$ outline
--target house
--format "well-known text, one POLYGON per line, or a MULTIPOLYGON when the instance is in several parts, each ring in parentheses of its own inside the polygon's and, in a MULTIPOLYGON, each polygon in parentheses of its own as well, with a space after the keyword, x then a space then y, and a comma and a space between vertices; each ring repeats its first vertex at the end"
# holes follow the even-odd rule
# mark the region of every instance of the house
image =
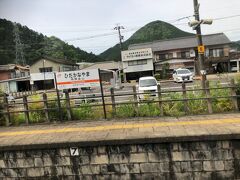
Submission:
POLYGON ((46 57, 36 61, 35 63, 30 66, 31 84, 34 88, 38 90, 43 89, 50 89, 55 87, 54 78, 54 72, 58 72, 71 71, 77 70, 79 66, 76 64, 68 60, 49 58, 50 57, 46 57))
MULTIPOLYGON (((164 71, 164 68, 168 68, 170 72, 177 68, 184 67, 189 69, 195 72, 199 70, 197 68, 198 54, 197 48, 198 44, 196 36, 187 36, 189 37, 184 37, 172 39, 156 41, 144 43, 137 44, 133 44, 129 45, 129 50, 135 50, 147 48, 151 48, 153 55, 154 71, 156 73, 164 71)), ((205 46, 205 60, 204 64, 206 69, 208 73, 213 73, 217 71, 220 72, 227 72, 231 70, 230 59, 229 55, 231 42, 228 38, 224 33, 219 33, 217 34, 203 35, 202 39, 205 46)))
POLYGON ((6 65, 0 65, 0 89, 7 93, 15 92, 26 91, 30 90, 30 86, 29 81, 30 77, 29 74, 29 68, 28 66, 24 66, 13 64, 8 64, 6 65))

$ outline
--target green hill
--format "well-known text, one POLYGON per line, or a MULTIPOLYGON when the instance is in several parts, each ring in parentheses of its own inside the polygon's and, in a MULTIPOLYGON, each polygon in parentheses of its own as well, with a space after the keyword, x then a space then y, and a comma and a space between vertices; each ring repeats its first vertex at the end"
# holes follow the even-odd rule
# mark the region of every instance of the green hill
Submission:
POLYGON ((239 52, 240 48, 240 41, 234 41, 236 42, 232 42, 231 47, 234 48, 236 48, 239 52))
MULTIPOLYGON (((123 50, 127 50, 128 46, 131 44, 141 43, 154 41, 155 40, 161 40, 175 38, 187 36, 192 36, 193 34, 186 32, 183 31, 168 23, 161 21, 155 21, 146 25, 137 31, 127 40, 123 43, 123 50)), ((119 44, 115 45, 115 46, 108 49, 99 55, 102 59, 111 60, 120 60, 120 55, 119 44)))
MULTIPOLYGON (((28 27, 17 24, 19 31, 19 35, 21 42, 23 45, 23 50, 25 59, 27 64, 31 64, 38 59, 42 57, 48 57, 64 59, 68 59, 69 61, 76 62, 80 61, 93 62, 103 61, 101 58, 91 53, 88 53, 80 49, 68 44, 53 36, 52 37, 48 37, 29 29, 28 27)), ((0 64, 6 64, 15 62, 15 46, 14 25, 12 22, 4 19, 0 19, 0 64)))

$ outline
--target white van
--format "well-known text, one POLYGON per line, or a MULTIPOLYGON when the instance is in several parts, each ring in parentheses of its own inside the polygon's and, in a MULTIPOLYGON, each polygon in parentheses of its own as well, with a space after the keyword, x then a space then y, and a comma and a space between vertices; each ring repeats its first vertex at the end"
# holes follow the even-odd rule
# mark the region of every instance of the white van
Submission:
POLYGON ((157 81, 154 77, 150 76, 146 77, 143 77, 139 78, 138 85, 136 87, 138 93, 150 93, 148 94, 139 94, 138 96, 139 100, 143 100, 150 96, 151 97, 155 97, 159 96, 157 94, 157 85, 158 85, 157 81))

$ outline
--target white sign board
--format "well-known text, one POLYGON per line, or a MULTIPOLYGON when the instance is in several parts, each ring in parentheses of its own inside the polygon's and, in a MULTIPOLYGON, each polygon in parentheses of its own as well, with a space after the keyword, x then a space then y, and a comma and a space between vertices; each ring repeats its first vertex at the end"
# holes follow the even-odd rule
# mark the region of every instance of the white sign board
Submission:
POLYGON ((80 70, 76 71, 58 72, 56 74, 56 80, 58 87, 58 89, 67 89, 85 87, 100 87, 100 80, 98 72, 98 69, 92 69, 88 70, 80 70))
POLYGON ((153 58, 152 49, 150 48, 146 48, 144 49, 140 49, 132 50, 122 51, 121 53, 122 57, 122 61, 129 61, 136 60, 145 59, 149 59, 153 58))
POLYGON ((54 73, 52 72, 46 72, 44 73, 31 73, 30 76, 30 81, 33 81, 31 82, 36 81, 45 80, 43 79, 48 80, 54 79, 54 73))
POLYGON ((79 156, 79 149, 76 147, 70 147, 70 155, 73 156, 79 156))

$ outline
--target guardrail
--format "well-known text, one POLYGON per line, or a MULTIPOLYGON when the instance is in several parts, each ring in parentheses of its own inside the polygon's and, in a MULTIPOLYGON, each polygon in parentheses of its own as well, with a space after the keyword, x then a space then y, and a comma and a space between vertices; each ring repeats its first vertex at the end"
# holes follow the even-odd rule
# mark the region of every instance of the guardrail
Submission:
POLYGON ((125 105, 133 105, 136 116, 140 115, 139 114, 139 106, 144 103, 156 103, 160 111, 160 116, 164 116, 163 105, 164 103, 177 102, 183 102, 184 109, 185 115, 189 114, 189 101, 197 101, 201 100, 206 101, 207 111, 209 114, 213 113, 213 99, 230 99, 233 107, 235 111, 239 111, 238 103, 237 98, 239 97, 236 93, 236 86, 233 79, 231 80, 226 87, 209 87, 209 81, 205 82, 207 88, 191 88, 187 89, 185 83, 182 83, 181 89, 177 90, 161 90, 161 86, 159 84, 156 92, 145 92, 141 93, 137 92, 136 88, 137 87, 133 86, 133 91, 128 93, 117 93, 114 89, 110 89, 110 92, 105 94, 103 97, 101 95, 86 96, 82 96, 70 97, 69 93, 65 91, 65 97, 61 97, 59 91, 56 91, 56 98, 51 98, 45 93, 42 94, 42 100, 30 100, 30 96, 23 95, 22 102, 10 103, 6 95, 2 97, 3 99, 3 111, 0 112, 0 114, 4 115, 5 122, 5 126, 11 125, 12 117, 11 119, 12 114, 20 113, 24 113, 24 119, 26 124, 30 124, 30 113, 35 112, 42 112, 44 115, 45 122, 50 122, 51 120, 50 113, 57 110, 58 118, 59 121, 63 121, 63 111, 66 111, 66 120, 73 120, 72 110, 75 108, 81 108, 81 103, 75 103, 79 101, 85 102, 84 107, 102 107, 105 120, 109 114, 106 113, 106 107, 111 105, 111 117, 115 117, 118 106, 125 105), (212 97, 211 92, 212 90, 229 89, 230 94, 226 96, 218 96, 212 97), (177 93, 183 97, 179 99, 173 99, 165 98, 167 95, 172 93, 177 93), (187 97, 189 92, 200 92, 204 95, 201 97, 195 97, 191 98, 187 97), (116 99, 118 97, 124 97, 122 96, 132 97, 131 101, 129 100, 125 102, 117 102, 116 99), (42 109, 35 109, 29 108, 32 103, 42 104, 42 109), (139 100, 139 96, 142 94, 148 97, 143 101, 139 100), (51 102, 54 102, 54 107, 50 107, 51 102), (89 100, 98 100, 92 102, 86 103, 89 100), (149 98, 154 94, 155 98, 149 98), (101 101, 104 97, 105 101, 101 101))

